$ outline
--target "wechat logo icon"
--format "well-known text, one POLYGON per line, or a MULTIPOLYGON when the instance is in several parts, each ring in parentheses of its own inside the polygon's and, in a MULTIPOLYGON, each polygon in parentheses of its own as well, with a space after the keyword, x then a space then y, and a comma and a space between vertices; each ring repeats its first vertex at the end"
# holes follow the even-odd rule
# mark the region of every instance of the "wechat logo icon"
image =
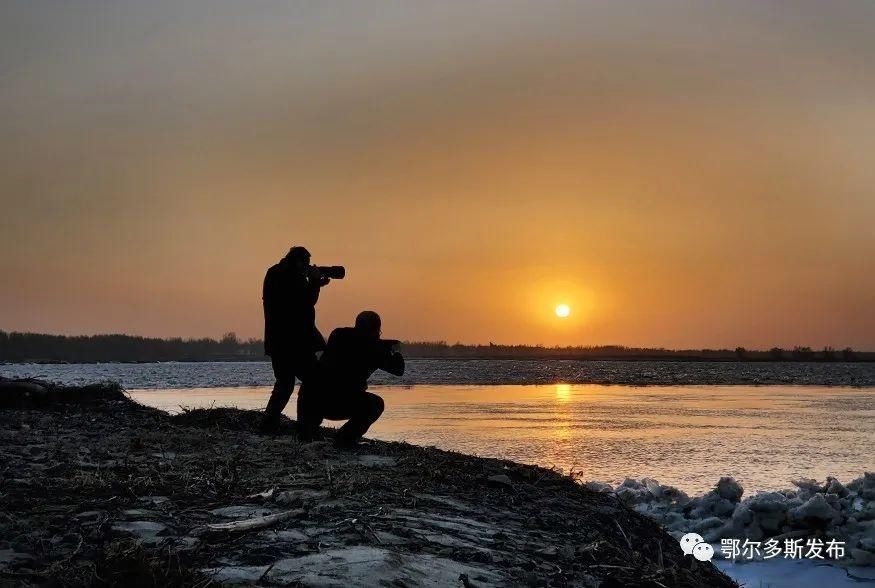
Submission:
POLYGON ((709 544, 705 542, 702 536, 696 533, 687 533, 679 541, 681 548, 685 555, 692 555, 696 560, 704 562, 710 561, 713 557, 714 553, 713 547, 709 544))

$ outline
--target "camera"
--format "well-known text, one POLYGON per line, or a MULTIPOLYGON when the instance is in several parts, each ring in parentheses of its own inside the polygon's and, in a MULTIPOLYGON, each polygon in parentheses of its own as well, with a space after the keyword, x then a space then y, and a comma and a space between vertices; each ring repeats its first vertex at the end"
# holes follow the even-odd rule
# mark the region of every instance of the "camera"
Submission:
POLYGON ((382 347, 386 353, 400 352, 400 347, 401 343, 400 340, 380 339, 379 342, 382 347))
POLYGON ((312 266, 319 271, 322 276, 332 279, 343 279, 345 276, 345 266, 312 266))

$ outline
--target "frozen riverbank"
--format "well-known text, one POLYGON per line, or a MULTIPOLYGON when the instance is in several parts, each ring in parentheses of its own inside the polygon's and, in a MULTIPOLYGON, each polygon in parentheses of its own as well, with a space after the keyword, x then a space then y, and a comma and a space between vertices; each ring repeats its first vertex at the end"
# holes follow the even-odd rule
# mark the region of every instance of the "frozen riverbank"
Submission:
POLYGON ((826 586, 836 588, 875 584, 875 474, 867 474, 846 484, 832 478, 822 483, 811 480, 797 480, 794 489, 777 492, 759 492, 745 498, 743 487, 731 478, 722 478, 711 492, 690 499, 684 492, 651 479, 636 480, 628 479, 615 488, 605 483, 589 482, 584 485, 591 490, 613 495, 632 508, 660 522, 678 540, 689 533, 697 533, 714 548, 714 564, 742 586, 761 588, 812 588, 826 586))

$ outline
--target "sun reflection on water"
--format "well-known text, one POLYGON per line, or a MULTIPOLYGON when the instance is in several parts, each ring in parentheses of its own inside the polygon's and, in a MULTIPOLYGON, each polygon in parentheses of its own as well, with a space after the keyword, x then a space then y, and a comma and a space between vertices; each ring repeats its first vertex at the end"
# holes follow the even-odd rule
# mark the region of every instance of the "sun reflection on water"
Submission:
POLYGON ((567 384, 555 384, 555 396, 557 401, 562 402, 566 402, 570 399, 571 393, 571 385, 567 384))

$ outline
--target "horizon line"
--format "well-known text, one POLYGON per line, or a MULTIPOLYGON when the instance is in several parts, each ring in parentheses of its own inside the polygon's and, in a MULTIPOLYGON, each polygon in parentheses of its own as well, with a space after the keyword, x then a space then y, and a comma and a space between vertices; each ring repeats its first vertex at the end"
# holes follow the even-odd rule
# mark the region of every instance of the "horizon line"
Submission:
MULTIPOLYGON (((852 351, 858 353, 875 353, 867 349, 855 348, 851 346, 816 346, 804 345, 782 346, 775 345, 768 348, 738 346, 730 347, 687 347, 673 348, 662 346, 651 346, 631 345, 614 343, 610 344, 591 344, 549 345, 541 343, 498 343, 491 341, 483 343, 471 343, 458 341, 451 343, 445 340, 408 340, 402 339, 400 343, 408 345, 426 345, 450 347, 475 347, 526 348, 550 350, 597 350, 612 349, 671 352, 675 353, 690 352, 721 352, 768 353, 773 351, 834 352, 852 351)), ((64 334, 27 331, 7 331, 0 328, 0 335, 12 336, 12 335, 75 338, 124 337, 136 339, 160 341, 212 341, 219 342, 232 337, 236 343, 248 345, 263 344, 263 339, 254 337, 241 339, 232 331, 227 332, 220 337, 204 336, 177 336, 165 337, 140 335, 117 332, 86 334, 64 334)))

